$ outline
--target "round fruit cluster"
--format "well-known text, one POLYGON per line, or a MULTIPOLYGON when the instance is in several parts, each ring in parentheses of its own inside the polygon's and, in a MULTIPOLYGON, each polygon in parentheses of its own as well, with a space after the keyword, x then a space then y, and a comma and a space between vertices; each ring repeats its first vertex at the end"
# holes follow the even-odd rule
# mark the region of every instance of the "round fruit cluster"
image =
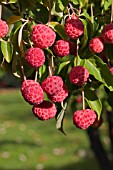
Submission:
MULTIPOLYGON (((32 110, 34 115, 39 119, 42 120, 46 120, 52 118, 56 115, 57 110, 55 104, 52 102, 62 102, 68 95, 68 91, 66 86, 63 81, 61 77, 52 75, 48 77, 43 81, 41 85, 36 81, 34 80, 24 80, 23 84, 22 82, 21 92, 23 97, 24 97, 25 101, 32 105, 34 105, 33 106, 32 110), (46 101, 44 99, 44 94, 45 92, 50 100, 46 101)), ((45 58, 44 49, 47 48, 51 47, 54 43, 56 38, 56 34, 55 33, 50 27, 43 24, 37 24, 37 25, 33 27, 31 38, 34 45, 34 47, 29 48, 25 53, 25 61, 32 67, 37 68, 41 67, 44 63, 45 62, 45 58)))
MULTIPOLYGON (((66 99, 68 95, 68 89, 66 85, 61 77, 57 75, 49 75, 40 85, 37 81, 33 80, 24 80, 22 84, 21 91, 22 95, 26 102, 27 102, 33 106, 32 110, 34 115, 39 119, 42 120, 47 120, 54 117, 56 115, 57 111, 55 103, 56 102, 60 103, 66 99), (48 96, 48 100, 44 100, 44 92, 48 96)), ((38 24, 35 26, 33 26, 31 37, 34 46, 28 49, 25 53, 25 60, 31 67, 38 68, 42 66, 45 62, 45 58, 44 49, 53 46, 53 52, 56 56, 61 57, 63 57, 69 54, 71 55, 75 55, 76 57, 77 48, 77 44, 69 40, 65 40, 61 39, 60 40, 56 40, 56 34, 49 26, 42 24, 38 24)), ((70 15, 72 16, 67 17, 66 22, 65 20, 64 30, 68 37, 72 39, 76 39, 77 40, 84 32, 84 26, 81 20, 74 14, 70 15)), ((86 110, 80 110, 74 113, 73 118, 73 123, 78 127, 84 129, 88 128, 89 126, 93 124, 96 118, 96 114, 93 110, 89 109, 84 109, 86 110)), ((69 78, 70 82, 78 86, 83 86, 87 81, 89 77, 89 73, 87 69, 83 66, 74 66, 76 67, 72 68, 69 74, 69 78)))

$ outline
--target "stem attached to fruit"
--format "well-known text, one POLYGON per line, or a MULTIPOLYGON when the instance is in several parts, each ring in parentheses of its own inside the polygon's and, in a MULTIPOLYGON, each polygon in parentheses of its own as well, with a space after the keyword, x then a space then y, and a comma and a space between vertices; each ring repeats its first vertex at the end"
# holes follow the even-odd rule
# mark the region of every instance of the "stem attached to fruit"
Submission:
POLYGON ((2 3, 0 1, 0 20, 2 16, 2 3))
POLYGON ((93 4, 91 2, 91 22, 93 23, 94 22, 94 18, 93 9, 93 4))
POLYGON ((113 0, 112 0, 111 11, 111 24, 113 20, 113 0))
POLYGON ((84 111, 85 109, 85 103, 84 90, 84 86, 82 89, 82 105, 84 111))
POLYGON ((48 27, 50 25, 51 17, 51 4, 50 0, 48 0, 48 4, 49 12, 48 23, 48 27))
POLYGON ((68 11, 68 15, 70 19, 72 13, 75 13, 71 4, 72 3, 68 3, 68 8, 67 6, 68 11))
POLYGON ((38 70, 38 68, 36 68, 35 78, 35 82, 37 82, 38 70))
POLYGON ((79 39, 77 39, 77 41, 75 42, 77 42, 76 55, 76 67, 78 64, 78 56, 79 44, 79 39))
POLYGON ((54 63, 54 59, 53 55, 51 59, 52 61, 52 76, 54 73, 55 68, 54 63))
POLYGON ((48 66, 49 76, 52 76, 52 70, 50 62, 50 54, 48 54, 48 66))
POLYGON ((26 81, 26 78, 23 65, 22 62, 20 55, 19 54, 20 61, 20 65, 23 77, 24 81, 26 81))

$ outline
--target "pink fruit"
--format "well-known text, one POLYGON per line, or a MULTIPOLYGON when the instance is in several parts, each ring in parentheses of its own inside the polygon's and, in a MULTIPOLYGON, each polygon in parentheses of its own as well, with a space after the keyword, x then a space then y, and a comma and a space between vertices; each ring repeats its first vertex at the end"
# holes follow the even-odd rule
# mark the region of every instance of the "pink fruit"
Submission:
POLYGON ((34 46, 42 49, 47 48, 53 45, 54 42, 56 38, 56 34, 55 33, 50 27, 43 24, 37 24, 37 25, 33 27, 32 34, 32 40, 34 44, 34 46))
POLYGON ((49 99, 53 102, 58 102, 59 103, 63 101, 68 95, 68 91, 66 85, 64 84, 60 92, 55 95, 48 95, 49 99))
POLYGON ((113 23, 108 23, 110 24, 105 25, 102 31, 101 35, 104 41, 105 42, 109 44, 113 44, 113 23))
POLYGON ((113 67, 111 67, 110 70, 111 74, 113 74, 113 67))
POLYGON ((28 49, 25 54, 25 59, 28 64, 32 67, 36 68, 42 66, 44 64, 45 60, 45 56, 43 50, 39 48, 34 48, 32 47, 28 49))
POLYGON ((91 39, 89 45, 90 52, 91 51, 94 53, 99 53, 103 51, 104 47, 104 43, 102 38, 100 37, 95 37, 91 39))
POLYGON ((92 125, 93 128, 97 128, 101 126, 103 122, 103 120, 102 115, 98 121, 98 117, 97 117, 92 125))
POLYGON ((87 82, 88 77, 89 79, 89 73, 87 69, 83 66, 74 66, 76 67, 72 68, 69 74, 70 83, 71 81, 74 85, 75 84, 79 86, 82 85, 86 82, 87 82))
POLYGON ((91 125, 93 124, 96 118, 97 117, 95 112, 93 110, 89 109, 84 109, 86 110, 79 110, 74 113, 73 118, 73 124, 77 127, 82 129, 86 129, 91 125))
POLYGON ((27 86, 22 90, 21 90, 23 98, 24 96, 25 101, 29 103, 30 104, 34 104, 32 105, 37 104, 39 104, 43 102, 44 98, 44 94, 42 89, 39 83, 37 82, 38 83, 31 84, 27 86))
POLYGON ((21 91, 23 91, 25 87, 30 85, 33 84, 37 84, 37 82, 33 80, 30 79, 28 80, 23 81, 21 88, 21 91))
POLYGON ((0 21, 0 38, 6 37, 5 36, 8 32, 9 29, 7 23, 5 21, 1 20, 0 21))
POLYGON ((59 57, 63 57, 69 54, 72 55, 76 55, 77 47, 77 45, 73 42, 65 40, 60 40, 56 41, 56 42, 53 48, 53 50, 54 54, 58 56, 59 57))
POLYGON ((45 90, 43 91, 50 95, 55 95, 60 92, 63 86, 63 81, 61 77, 57 76, 51 76, 47 78, 43 81, 41 87, 42 85, 42 89, 45 90))
POLYGON ((68 36, 73 39, 76 39, 80 37, 84 32, 84 26, 81 20, 76 16, 74 15, 76 14, 72 14, 72 16, 67 18, 65 24, 64 28, 65 32, 67 35, 68 36))
POLYGON ((54 46, 53 50, 55 54, 56 55, 60 57, 63 57, 69 54, 70 52, 69 42, 65 40, 60 40, 56 41, 56 42, 54 46))
POLYGON ((56 105, 49 101, 43 101, 42 103, 38 105, 34 105, 32 109, 33 113, 38 119, 43 120, 47 120, 53 118, 56 114, 57 110, 55 106, 56 105))
POLYGON ((70 55, 76 55, 77 49, 77 44, 71 41, 67 41, 69 42, 70 51, 70 55))

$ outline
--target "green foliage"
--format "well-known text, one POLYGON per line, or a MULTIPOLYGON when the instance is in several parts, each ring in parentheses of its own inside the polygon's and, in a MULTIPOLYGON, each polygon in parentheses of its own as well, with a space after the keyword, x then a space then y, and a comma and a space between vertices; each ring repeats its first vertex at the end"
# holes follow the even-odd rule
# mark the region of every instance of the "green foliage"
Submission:
POLYGON ((2 41, 1 42, 1 50, 4 57, 7 62, 10 63, 12 59, 12 52, 13 54, 12 48, 13 50, 11 43, 10 42, 2 41))
MULTIPOLYGON (((89 49, 89 43, 92 38, 96 36, 100 36, 104 25, 110 23, 111 13, 111 6, 112 0, 93 0, 89 1, 79 0, 70 0, 70 4, 68 0, 54 0, 56 1, 48 0, 29 0, 25 1, 21 0, 10 0, 8 1, 4 0, 1 1, 3 8, 3 17, 6 21, 9 26, 9 32, 4 38, 0 40, 0 62, 3 69, 9 71, 17 77, 21 79, 25 76, 29 79, 34 79, 36 71, 36 69, 29 66, 24 59, 24 55, 27 49, 33 46, 31 35, 33 26, 39 23, 42 23, 48 25, 55 31, 56 35, 56 40, 62 39, 69 40, 69 38, 66 34, 64 30, 65 21, 66 17, 74 11, 80 19, 84 25, 84 33, 78 40, 70 39, 72 42, 77 43, 77 51, 75 55, 68 55, 62 58, 55 56, 53 50, 53 46, 44 50, 46 61, 43 66, 38 69, 38 80, 40 83, 49 75, 48 66, 48 61, 52 68, 53 74, 61 76, 66 84, 68 88, 69 92, 68 100, 66 100, 64 105, 68 103, 73 94, 81 94, 81 89, 84 88, 85 95, 85 99, 88 107, 94 110, 97 114, 99 119, 102 111, 102 102, 97 93, 99 90, 101 85, 106 88, 110 91, 109 98, 111 100, 112 93, 113 89, 113 76, 110 71, 110 69, 113 65, 113 56, 112 58, 113 50, 113 44, 106 44, 103 52, 107 61, 102 60, 101 57, 102 53, 98 54, 93 54, 89 49), (69 80, 69 73, 72 67, 77 66, 75 65, 80 65, 86 67, 90 75, 90 76, 86 84, 82 87, 77 86, 72 84, 69 80), (22 68, 24 68, 24 76, 22 68)), ((59 111, 56 117, 57 122, 56 126, 59 130, 63 132, 63 121, 65 114, 65 110, 60 104, 56 105, 59 111)), ((110 102, 109 102, 110 105, 112 106, 110 102)))

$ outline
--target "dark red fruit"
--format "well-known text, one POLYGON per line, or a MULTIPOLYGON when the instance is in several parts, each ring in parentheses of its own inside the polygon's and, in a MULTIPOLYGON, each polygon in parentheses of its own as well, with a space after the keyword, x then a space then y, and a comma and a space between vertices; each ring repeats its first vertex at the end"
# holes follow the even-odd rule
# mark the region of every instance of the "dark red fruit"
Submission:
POLYGON ((43 120, 47 120, 53 118, 56 114, 57 110, 55 106, 56 105, 49 101, 43 101, 42 103, 38 105, 34 105, 32 109, 33 113, 38 119, 43 120))

